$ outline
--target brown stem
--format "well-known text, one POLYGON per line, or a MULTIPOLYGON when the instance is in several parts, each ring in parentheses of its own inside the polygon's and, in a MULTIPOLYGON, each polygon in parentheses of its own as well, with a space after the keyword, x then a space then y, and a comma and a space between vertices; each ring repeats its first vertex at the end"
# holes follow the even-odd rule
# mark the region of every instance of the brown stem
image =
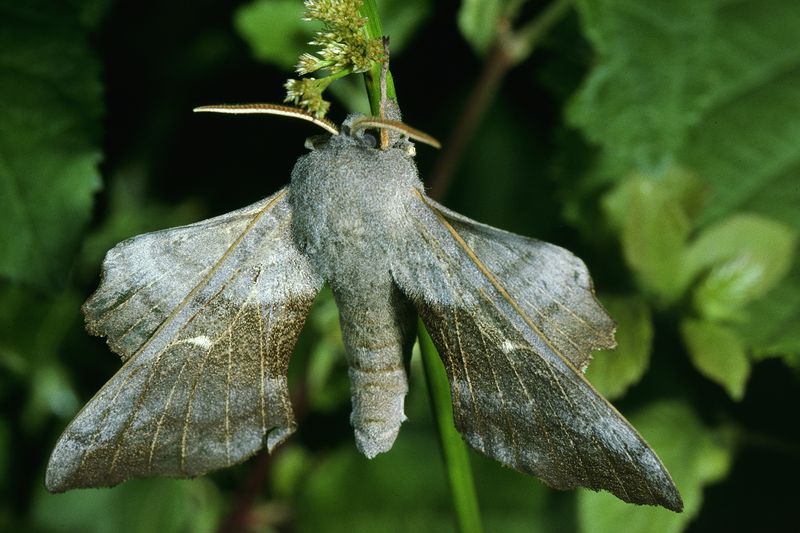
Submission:
MULTIPOLYGON (((275 459, 283 450, 283 445, 276 448, 271 455, 266 449, 261 451, 248 471, 248 476, 235 497, 232 509, 222 521, 217 529, 218 533, 237 533, 253 529, 251 523, 253 516, 253 506, 262 489, 269 478, 271 467, 275 459)), ((306 387, 301 387, 297 394, 292 396, 292 405, 294 406, 295 416, 298 421, 302 421, 308 411, 308 397, 306 387)))
POLYGON ((249 470, 247 479, 239 491, 235 499, 233 508, 219 526, 218 533, 236 533, 249 530, 253 504, 268 478, 272 461, 281 448, 279 447, 272 456, 265 449, 260 452, 256 462, 249 470))
POLYGON ((429 195, 434 199, 438 200, 443 198, 447 191, 466 147, 474 132, 492 101, 498 87, 512 65, 512 58, 506 52, 503 46, 495 45, 487 58, 482 72, 473 88, 465 106, 465 110, 444 145, 444 149, 431 174, 429 195))
POLYGON ((514 66, 528 58, 549 29, 562 18, 572 4, 572 0, 556 0, 549 5, 532 21, 516 31, 510 29, 510 20, 500 20, 498 34, 492 49, 485 62, 483 70, 474 87, 465 106, 465 110, 444 146, 445 147, 433 170, 430 181, 430 196, 437 200, 443 198, 447 191, 465 150, 484 114, 492 102, 498 88, 508 71, 514 66))

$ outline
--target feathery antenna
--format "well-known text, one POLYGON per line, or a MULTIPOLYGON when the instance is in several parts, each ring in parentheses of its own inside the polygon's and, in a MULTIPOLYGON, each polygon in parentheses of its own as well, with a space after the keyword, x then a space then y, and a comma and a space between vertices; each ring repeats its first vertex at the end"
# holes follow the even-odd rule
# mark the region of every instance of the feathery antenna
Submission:
POLYGON ((194 112, 207 112, 233 114, 269 114, 296 118, 310 122, 324 129, 330 133, 335 135, 339 134, 338 128, 331 122, 323 118, 319 118, 305 111, 298 108, 282 105, 263 103, 255 103, 251 104, 228 104, 201 106, 193 109, 194 112))

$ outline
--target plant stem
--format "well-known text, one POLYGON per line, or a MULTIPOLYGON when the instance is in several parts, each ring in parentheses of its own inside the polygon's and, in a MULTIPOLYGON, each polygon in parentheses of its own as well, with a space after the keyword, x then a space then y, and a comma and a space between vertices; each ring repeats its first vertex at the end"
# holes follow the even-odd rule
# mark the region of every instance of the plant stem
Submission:
MULTIPOLYGON (((371 113, 377 117, 381 117, 381 88, 380 84, 381 76, 382 64, 376 63, 368 72, 364 73, 365 83, 370 104, 371 113)), ((367 18, 366 30, 369 38, 383 38, 384 35, 380 18, 375 0, 363 0, 360 11, 363 16, 367 18)), ((397 98, 391 72, 387 70, 386 75, 386 97, 397 102, 397 98)))
MULTIPOLYGON (((281 445, 270 453, 266 450, 262 450, 250 464, 246 479, 238 491, 232 503, 230 511, 221 521, 217 529, 217 533, 234 533, 252 530, 253 508, 257 498, 271 474, 271 470, 277 457, 283 452, 285 446, 281 445)), ((307 389, 303 386, 293 394, 291 399, 297 423, 301 424, 306 418, 309 402, 307 389)))
POLYGON ((470 463, 465 443, 455 428, 452 413, 450 389, 445 371, 435 347, 421 320, 418 326, 419 344, 433 413, 438 432, 459 530, 463 533, 480 533, 482 529, 478 501, 470 463))
POLYGON ((515 32, 515 36, 521 46, 515 55, 515 64, 525 60, 529 57, 541 40, 554 25, 563 18, 572 6, 574 0, 555 0, 549 5, 535 18, 515 32))
POLYGON ((282 448, 278 448, 275 454, 271 455, 265 450, 261 451, 249 470, 247 477, 237 494, 229 513, 219 525, 217 531, 219 533, 233 533, 248 530, 254 503, 270 475, 270 470, 276 456, 282 448))
MULTIPOLYGON (((516 31, 511 30, 511 20, 501 20, 495 42, 484 64, 484 68, 470 94, 464 111, 448 139, 444 144, 444 149, 433 170, 429 184, 431 197, 438 200, 442 199, 446 193, 465 150, 477 127, 493 100, 499 86, 510 69, 529 57, 549 30, 565 15, 572 4, 572 0, 555 0, 542 11, 536 18, 516 31)), ((517 12, 516 8, 508 13, 512 16, 517 12)))
POLYGON ((433 199, 440 200, 445 196, 467 145, 493 99, 499 85, 512 65, 510 57, 502 46, 494 46, 488 56, 481 73, 469 96, 463 112, 448 138, 443 144, 443 150, 434 167, 429 184, 429 194, 433 199))

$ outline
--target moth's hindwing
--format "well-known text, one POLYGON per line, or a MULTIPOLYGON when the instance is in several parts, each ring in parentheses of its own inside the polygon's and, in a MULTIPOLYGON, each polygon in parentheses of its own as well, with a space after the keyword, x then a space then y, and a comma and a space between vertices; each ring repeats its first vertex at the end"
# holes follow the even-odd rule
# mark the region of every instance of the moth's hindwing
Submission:
POLYGON ((558 247, 491 228, 451 212, 417 192, 418 201, 409 203, 407 215, 412 226, 407 250, 399 250, 392 272, 401 290, 412 300, 442 357, 450 381, 456 425, 471 446, 513 468, 537 476, 555 488, 570 489, 579 486, 606 490, 631 503, 660 505, 676 511, 682 508, 680 496, 664 466, 638 433, 585 379, 579 369, 587 363, 592 348, 613 346, 614 324, 595 300, 586 266, 569 252, 558 247))
POLYGON ((119 244, 105 257, 102 285, 84 306, 90 331, 108 336, 109 345, 126 359, 125 364, 82 410, 59 438, 48 465, 46 485, 53 492, 78 487, 112 486, 128 478, 152 475, 194 476, 245 460, 265 444, 271 449, 295 430, 286 381, 289 356, 312 302, 322 283, 306 260, 295 248, 290 235, 291 212, 284 189, 271 197, 233 213, 188 226, 139 236, 119 244))

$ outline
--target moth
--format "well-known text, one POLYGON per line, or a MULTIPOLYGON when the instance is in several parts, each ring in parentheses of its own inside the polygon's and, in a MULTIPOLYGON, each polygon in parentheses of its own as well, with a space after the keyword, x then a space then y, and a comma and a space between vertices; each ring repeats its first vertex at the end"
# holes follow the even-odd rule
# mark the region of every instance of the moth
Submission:
POLYGON ((680 512, 683 502, 665 467, 639 434, 582 376, 593 349, 614 347, 614 323, 597 301, 585 263, 563 248, 480 224, 429 199, 414 164, 412 139, 434 144, 433 139, 397 121, 351 114, 339 128, 296 109, 266 104, 199 108, 203 111, 286 114, 313 122, 328 132, 307 142, 310 152, 298 159, 287 187, 248 207, 198 223, 134 237, 109 250, 103 264, 101 285, 83 306, 89 332, 107 337, 110 348, 123 357, 124 365, 69 424, 54 448, 45 477, 48 490, 58 492, 78 487, 110 487, 130 478, 157 475, 192 477, 244 461, 265 446, 271 451, 296 429, 287 388, 287 370, 293 347, 314 299, 327 282, 339 309, 352 389, 352 420, 357 448, 368 458, 390 449, 405 418, 403 404, 408 387, 404 363, 414 344, 418 314, 430 333, 448 372, 456 426, 470 446, 507 466, 539 478, 556 489, 586 488, 607 490, 629 503, 659 505, 680 512), (379 146, 372 129, 389 138, 388 146, 379 146))

